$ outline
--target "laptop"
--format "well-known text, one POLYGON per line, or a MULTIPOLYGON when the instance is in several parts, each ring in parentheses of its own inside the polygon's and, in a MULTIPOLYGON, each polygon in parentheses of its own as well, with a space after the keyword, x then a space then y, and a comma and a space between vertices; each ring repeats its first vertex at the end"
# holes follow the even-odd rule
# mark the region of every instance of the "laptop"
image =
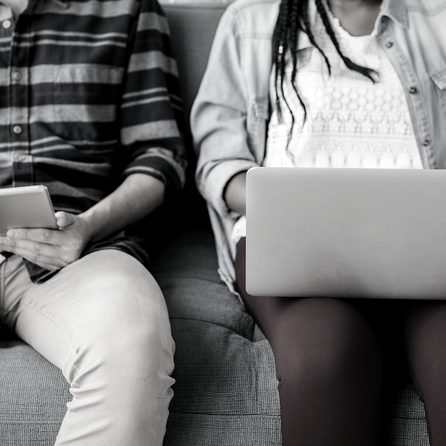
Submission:
POLYGON ((328 297, 351 298, 446 299, 446 170, 353 169, 260 167, 249 170, 247 176, 246 286, 248 293, 259 296, 328 297))

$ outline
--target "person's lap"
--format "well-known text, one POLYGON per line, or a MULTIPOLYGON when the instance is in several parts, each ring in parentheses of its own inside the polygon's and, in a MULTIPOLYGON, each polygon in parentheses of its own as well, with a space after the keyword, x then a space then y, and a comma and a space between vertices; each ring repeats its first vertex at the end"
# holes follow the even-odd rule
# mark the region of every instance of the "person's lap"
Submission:
POLYGON ((168 405, 172 396, 173 344, 166 305, 161 291, 151 274, 135 258, 116 250, 103 250, 88 255, 63 269, 47 282, 37 285, 32 283, 20 258, 15 255, 0 266, 2 319, 17 335, 60 369, 71 386, 73 398, 59 434, 57 445, 71 445, 84 444, 85 438, 97 445, 144 444, 151 438, 151 444, 161 444, 168 412, 168 405))
MULTIPOLYGON (((236 267, 238 288, 247 309, 264 332, 272 347, 275 356, 280 392, 284 370, 289 374, 288 381, 296 381, 287 388, 296 394, 293 398, 297 401, 287 405, 288 396, 281 396, 282 417, 290 416, 286 430, 295 431, 288 444, 298 441, 304 445, 308 434, 308 444, 351 444, 341 436, 348 432, 367 439, 371 444, 379 444, 379 439, 371 433, 379 431, 380 419, 379 415, 380 407, 379 400, 373 398, 373 393, 379 397, 382 384, 390 385, 410 377, 425 405, 431 442, 435 445, 443 444, 446 432, 442 417, 446 407, 446 301, 303 298, 259 297, 247 294, 244 286, 245 276, 245 242, 242 238, 237 250, 236 267), (335 418, 339 415, 338 407, 345 407, 347 393, 360 398, 352 398, 351 408, 347 410, 344 420, 335 418), (325 426, 328 435, 318 440, 322 419, 334 421, 330 426, 325 426), (351 423, 351 414, 363 414, 362 421, 351 423), (313 402, 318 401, 313 422, 309 416, 313 402), (300 404, 305 423, 300 423, 297 408, 300 404), (330 379, 332 384, 325 391, 321 383, 330 379), (309 386, 309 382, 317 382, 313 387, 309 386), (371 424, 366 423, 367 419, 373 420, 371 424), (357 434, 352 432, 357 427, 357 434)), ((354 440, 364 444, 365 440, 354 440)))

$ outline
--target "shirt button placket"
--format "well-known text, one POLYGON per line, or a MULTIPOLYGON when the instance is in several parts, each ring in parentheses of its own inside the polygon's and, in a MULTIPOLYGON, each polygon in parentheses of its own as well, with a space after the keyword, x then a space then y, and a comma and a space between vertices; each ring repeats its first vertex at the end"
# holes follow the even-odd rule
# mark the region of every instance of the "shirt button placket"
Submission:
POLYGON ((13 81, 17 82, 21 81, 22 77, 22 74, 20 70, 14 70, 12 73, 11 77, 13 81))
POLYGON ((14 125, 12 128, 12 130, 15 135, 19 135, 22 134, 23 130, 23 127, 20 125, 14 125))
POLYGON ((405 90, 406 99, 410 106, 416 113, 412 116, 415 135, 420 144, 421 149, 429 163, 430 167, 435 167, 436 162, 436 158, 429 130, 426 125, 428 113, 421 97, 420 91, 418 87, 417 78, 414 71, 413 65, 408 64, 402 54, 402 52, 399 48, 393 34, 387 28, 378 38, 385 51, 388 53, 389 58, 394 66, 400 68, 400 76, 401 82, 405 90), (420 135, 417 130, 421 133, 420 135))
MULTIPOLYGON (((29 60, 30 55, 28 47, 22 46, 12 45, 10 57, 10 71, 9 75, 10 83, 9 87, 10 91, 10 109, 11 141, 14 143, 13 148, 13 153, 14 186, 20 186, 33 184, 34 178, 32 158, 30 143, 30 110, 28 106, 29 102, 29 60)), ((20 22, 16 28, 16 34, 21 35, 20 22)))
POLYGON ((22 163, 26 161, 27 157, 27 155, 23 153, 19 153, 15 156, 15 160, 20 163, 22 163))

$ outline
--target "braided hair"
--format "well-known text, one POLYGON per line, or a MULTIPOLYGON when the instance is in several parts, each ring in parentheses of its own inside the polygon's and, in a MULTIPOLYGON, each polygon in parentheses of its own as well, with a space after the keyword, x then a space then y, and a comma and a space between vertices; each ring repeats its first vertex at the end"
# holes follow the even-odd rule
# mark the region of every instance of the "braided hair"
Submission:
MULTIPOLYGON (((294 116, 286 99, 283 87, 284 83, 286 63, 285 58, 288 50, 290 50, 292 66, 291 84, 304 111, 304 123, 307 117, 307 112, 305 104, 300 96, 295 83, 297 72, 297 48, 299 32, 305 32, 311 43, 321 54, 327 66, 329 74, 331 74, 331 66, 328 59, 315 40, 311 27, 308 12, 308 4, 310 0, 281 0, 278 17, 274 31, 273 38, 273 61, 275 65, 275 79, 274 83, 277 113, 280 122, 282 116, 281 103, 281 98, 291 114, 291 128, 288 136, 287 151, 295 121, 294 116)), ((345 56, 342 52, 332 27, 325 7, 322 0, 315 0, 317 11, 323 23, 325 30, 330 38, 337 52, 349 70, 355 71, 375 82, 372 74, 376 74, 376 71, 369 68, 358 65, 345 56)))

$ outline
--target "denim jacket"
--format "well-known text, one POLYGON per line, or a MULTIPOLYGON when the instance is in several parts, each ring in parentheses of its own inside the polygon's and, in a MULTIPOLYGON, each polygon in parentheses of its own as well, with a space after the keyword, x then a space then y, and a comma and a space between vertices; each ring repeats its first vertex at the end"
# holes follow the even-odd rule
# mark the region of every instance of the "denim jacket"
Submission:
MULTIPOLYGON (((227 8, 219 24, 214 40, 206 71, 191 113, 191 125, 195 146, 199 155, 196 176, 198 189, 207 201, 209 213, 215 236, 219 263, 219 272, 223 281, 234 291, 234 261, 236 248, 231 239, 232 227, 240 216, 228 209, 223 197, 226 185, 236 174, 261 164, 264 156, 268 120, 270 115, 269 96, 269 82, 272 65, 272 36, 278 13, 280 0, 238 0, 227 8)), ((424 168, 446 169, 446 0, 383 0, 382 13, 376 39, 398 74, 405 91, 413 127, 424 168)), ((307 56, 313 47, 305 33, 299 37, 298 50, 298 62, 307 56)))

